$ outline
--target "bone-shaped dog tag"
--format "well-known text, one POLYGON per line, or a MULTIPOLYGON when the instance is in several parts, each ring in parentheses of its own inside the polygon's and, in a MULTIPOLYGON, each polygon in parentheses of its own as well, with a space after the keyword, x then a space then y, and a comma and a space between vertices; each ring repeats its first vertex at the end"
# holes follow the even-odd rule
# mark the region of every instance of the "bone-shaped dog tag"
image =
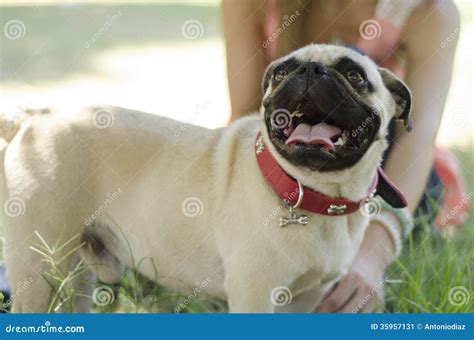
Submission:
POLYGON ((293 206, 289 206, 289 214, 288 218, 282 217, 281 217, 279 221, 280 223, 280 227, 283 227, 287 225, 295 225, 293 224, 307 225, 308 223, 308 216, 304 215, 302 215, 298 216, 294 210, 293 206))

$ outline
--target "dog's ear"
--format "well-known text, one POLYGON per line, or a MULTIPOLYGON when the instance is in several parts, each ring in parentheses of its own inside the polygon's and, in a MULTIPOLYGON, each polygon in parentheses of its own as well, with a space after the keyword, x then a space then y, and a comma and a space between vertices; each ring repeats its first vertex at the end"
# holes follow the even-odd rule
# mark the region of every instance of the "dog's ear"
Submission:
POLYGON ((395 101, 396 105, 396 111, 394 117, 402 120, 407 131, 412 131, 412 122, 410 118, 410 115, 412 103, 412 99, 411 92, 408 88, 406 84, 397 78, 392 72, 387 69, 383 68, 379 68, 380 74, 386 87, 391 93, 395 101))
POLYGON ((407 207, 407 202, 404 196, 394 183, 391 182, 380 167, 378 170, 378 182, 376 190, 377 194, 381 196, 385 201, 393 207, 398 209, 402 208, 407 207))

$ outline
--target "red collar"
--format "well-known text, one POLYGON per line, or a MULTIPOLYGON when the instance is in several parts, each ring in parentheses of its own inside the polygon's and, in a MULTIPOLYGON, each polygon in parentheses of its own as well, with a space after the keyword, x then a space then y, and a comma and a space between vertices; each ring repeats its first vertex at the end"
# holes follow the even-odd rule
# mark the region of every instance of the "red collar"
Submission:
MULTIPOLYGON (((274 158, 268 148, 264 146, 262 138, 259 132, 255 146, 256 158, 262 173, 270 185, 278 196, 291 205, 295 205, 299 197, 298 190, 298 182, 284 171, 274 158)), ((376 174, 372 184, 366 197, 359 201, 351 201, 347 199, 339 197, 335 198, 323 194, 303 186, 303 200, 300 207, 305 210, 324 215, 344 215, 352 213, 356 211, 360 208, 361 204, 374 195, 379 181, 379 170, 376 174)))

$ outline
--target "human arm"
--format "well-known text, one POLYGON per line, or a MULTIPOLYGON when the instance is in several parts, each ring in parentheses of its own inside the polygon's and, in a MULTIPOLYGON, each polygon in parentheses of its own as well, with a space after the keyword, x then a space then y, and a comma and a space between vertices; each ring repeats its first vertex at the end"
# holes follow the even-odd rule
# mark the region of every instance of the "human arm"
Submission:
MULTIPOLYGON (((459 32, 459 15, 452 1, 427 2, 415 10, 408 20, 402 33, 402 40, 407 50, 408 66, 406 81, 413 94, 413 108, 412 117, 414 129, 410 134, 398 127, 395 135, 396 141, 386 163, 385 171, 407 198, 409 211, 414 212, 424 191, 427 180, 433 164, 433 146, 442 116, 450 82, 455 49, 459 32), (454 36, 448 44, 443 44, 446 38, 454 36)), ((344 312, 359 311, 370 312, 375 309, 377 296, 383 296, 383 288, 375 289, 383 279, 384 269, 395 259, 393 239, 380 222, 372 222, 367 230, 359 252, 349 272, 317 308, 315 312, 344 312), (368 301, 360 311, 357 307, 363 298, 369 296, 368 301), (374 292, 377 294, 370 294, 366 292, 374 292)))
POLYGON ((261 80, 268 62, 262 50, 263 38, 262 24, 265 14, 263 8, 267 1, 261 0, 223 0, 222 5, 223 26, 226 44, 227 71, 231 105, 231 121, 236 119, 252 111, 258 110, 261 100, 261 80))

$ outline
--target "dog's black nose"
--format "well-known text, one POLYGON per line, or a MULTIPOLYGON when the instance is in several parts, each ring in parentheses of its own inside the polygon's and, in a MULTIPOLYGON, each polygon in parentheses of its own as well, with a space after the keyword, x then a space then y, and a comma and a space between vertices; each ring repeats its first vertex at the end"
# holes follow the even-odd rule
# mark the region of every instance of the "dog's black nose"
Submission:
POLYGON ((307 73, 308 72, 312 72, 315 74, 325 74, 327 73, 327 69, 325 65, 321 63, 315 62, 304 62, 297 68, 296 73, 302 75, 307 73))

